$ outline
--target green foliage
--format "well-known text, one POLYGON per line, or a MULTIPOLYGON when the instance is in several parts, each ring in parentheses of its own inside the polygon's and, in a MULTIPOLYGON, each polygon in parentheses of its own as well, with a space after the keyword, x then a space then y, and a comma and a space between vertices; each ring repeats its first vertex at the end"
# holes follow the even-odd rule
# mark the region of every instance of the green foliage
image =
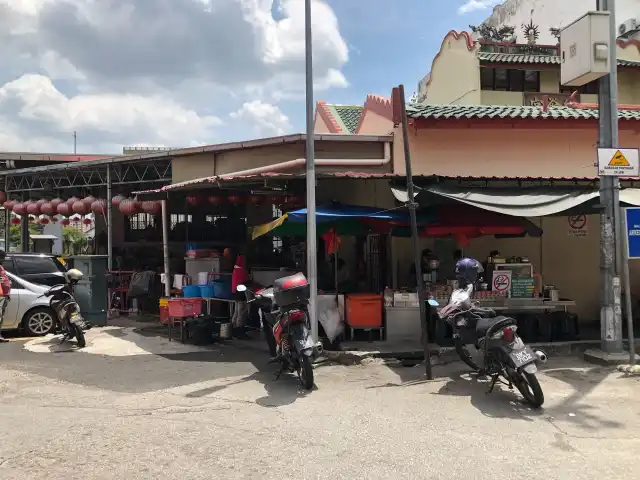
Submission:
POLYGON ((63 226, 62 230, 63 240, 63 250, 65 254, 80 254, 84 252, 88 245, 88 239, 85 233, 79 229, 71 226, 63 226))

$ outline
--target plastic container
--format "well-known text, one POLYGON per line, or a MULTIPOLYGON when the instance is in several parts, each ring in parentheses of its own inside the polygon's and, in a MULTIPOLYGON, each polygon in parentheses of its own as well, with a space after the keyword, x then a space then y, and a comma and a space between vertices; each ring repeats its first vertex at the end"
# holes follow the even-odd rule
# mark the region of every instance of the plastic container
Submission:
POLYGON ((199 316, 202 312, 202 300, 199 298, 178 298, 168 300, 168 309, 170 317, 179 318, 194 317, 199 316))
POLYGON ((231 283, 228 281, 214 281, 211 286, 213 289, 213 297, 217 298, 230 299, 232 295, 231 287, 231 283))
POLYGON ((169 321, 169 316, 170 318, 168 305, 169 299, 165 298, 161 298, 159 301, 159 306, 160 322, 163 324, 167 324, 169 321))
POLYGON ((273 290, 275 303, 279 306, 283 307, 300 304, 307 304, 310 296, 310 287, 305 275, 301 273, 296 273, 298 274, 280 278, 274 281, 273 290))
POLYGON ((183 297, 186 298, 198 298, 202 297, 200 287, 197 285, 187 285, 183 287, 183 297))
POLYGON ((214 285, 210 285, 204 284, 206 285, 199 285, 200 290, 201 294, 201 297, 206 298, 210 298, 215 297, 215 290, 214 285))
POLYGON ((352 328, 381 328, 383 316, 382 312, 383 308, 383 296, 371 294, 352 294, 346 296, 346 320, 348 325, 352 328))

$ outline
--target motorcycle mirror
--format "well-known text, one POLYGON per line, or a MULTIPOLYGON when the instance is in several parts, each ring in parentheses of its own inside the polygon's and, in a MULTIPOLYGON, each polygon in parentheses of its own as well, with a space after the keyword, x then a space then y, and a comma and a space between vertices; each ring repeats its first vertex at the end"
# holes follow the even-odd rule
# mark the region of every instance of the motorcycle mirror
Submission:
POLYGON ((240 292, 244 292, 248 289, 247 288, 245 285, 241 284, 237 286, 237 291, 240 292))
POLYGON ((429 299, 428 302, 431 307, 438 307, 439 305, 439 304, 436 300, 432 299, 429 299))

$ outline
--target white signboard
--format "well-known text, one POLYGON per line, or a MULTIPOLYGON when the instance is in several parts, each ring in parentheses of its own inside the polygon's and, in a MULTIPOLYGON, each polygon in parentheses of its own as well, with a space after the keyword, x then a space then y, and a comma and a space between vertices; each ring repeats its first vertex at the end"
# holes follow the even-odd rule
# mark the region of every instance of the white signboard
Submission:
POLYGON ((496 292, 510 292, 511 286, 512 270, 494 270, 492 278, 492 290, 496 292))
POLYGON ((634 149, 598 148, 598 175, 609 176, 626 176, 631 177, 640 176, 640 168, 639 149, 634 149))

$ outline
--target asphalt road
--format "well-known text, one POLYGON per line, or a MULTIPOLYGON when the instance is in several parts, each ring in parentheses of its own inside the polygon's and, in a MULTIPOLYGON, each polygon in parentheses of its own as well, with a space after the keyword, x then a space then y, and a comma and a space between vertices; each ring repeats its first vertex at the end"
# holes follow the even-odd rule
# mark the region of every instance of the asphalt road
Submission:
POLYGON ((0 478, 5 480, 196 479, 465 479, 529 478, 540 479, 636 479, 639 473, 640 385, 638 378, 629 378, 605 369, 588 367, 576 360, 552 359, 547 370, 540 378, 547 400, 544 410, 535 412, 520 404, 517 395, 506 390, 485 396, 486 385, 470 377, 459 363, 434 368, 438 379, 428 383, 422 379, 422 369, 374 363, 358 366, 323 365, 316 369, 317 389, 305 395, 291 376, 274 382, 272 369, 256 351, 239 351, 231 346, 207 352, 116 357, 78 352, 34 353, 23 350, 22 341, 0 346, 0 478))

